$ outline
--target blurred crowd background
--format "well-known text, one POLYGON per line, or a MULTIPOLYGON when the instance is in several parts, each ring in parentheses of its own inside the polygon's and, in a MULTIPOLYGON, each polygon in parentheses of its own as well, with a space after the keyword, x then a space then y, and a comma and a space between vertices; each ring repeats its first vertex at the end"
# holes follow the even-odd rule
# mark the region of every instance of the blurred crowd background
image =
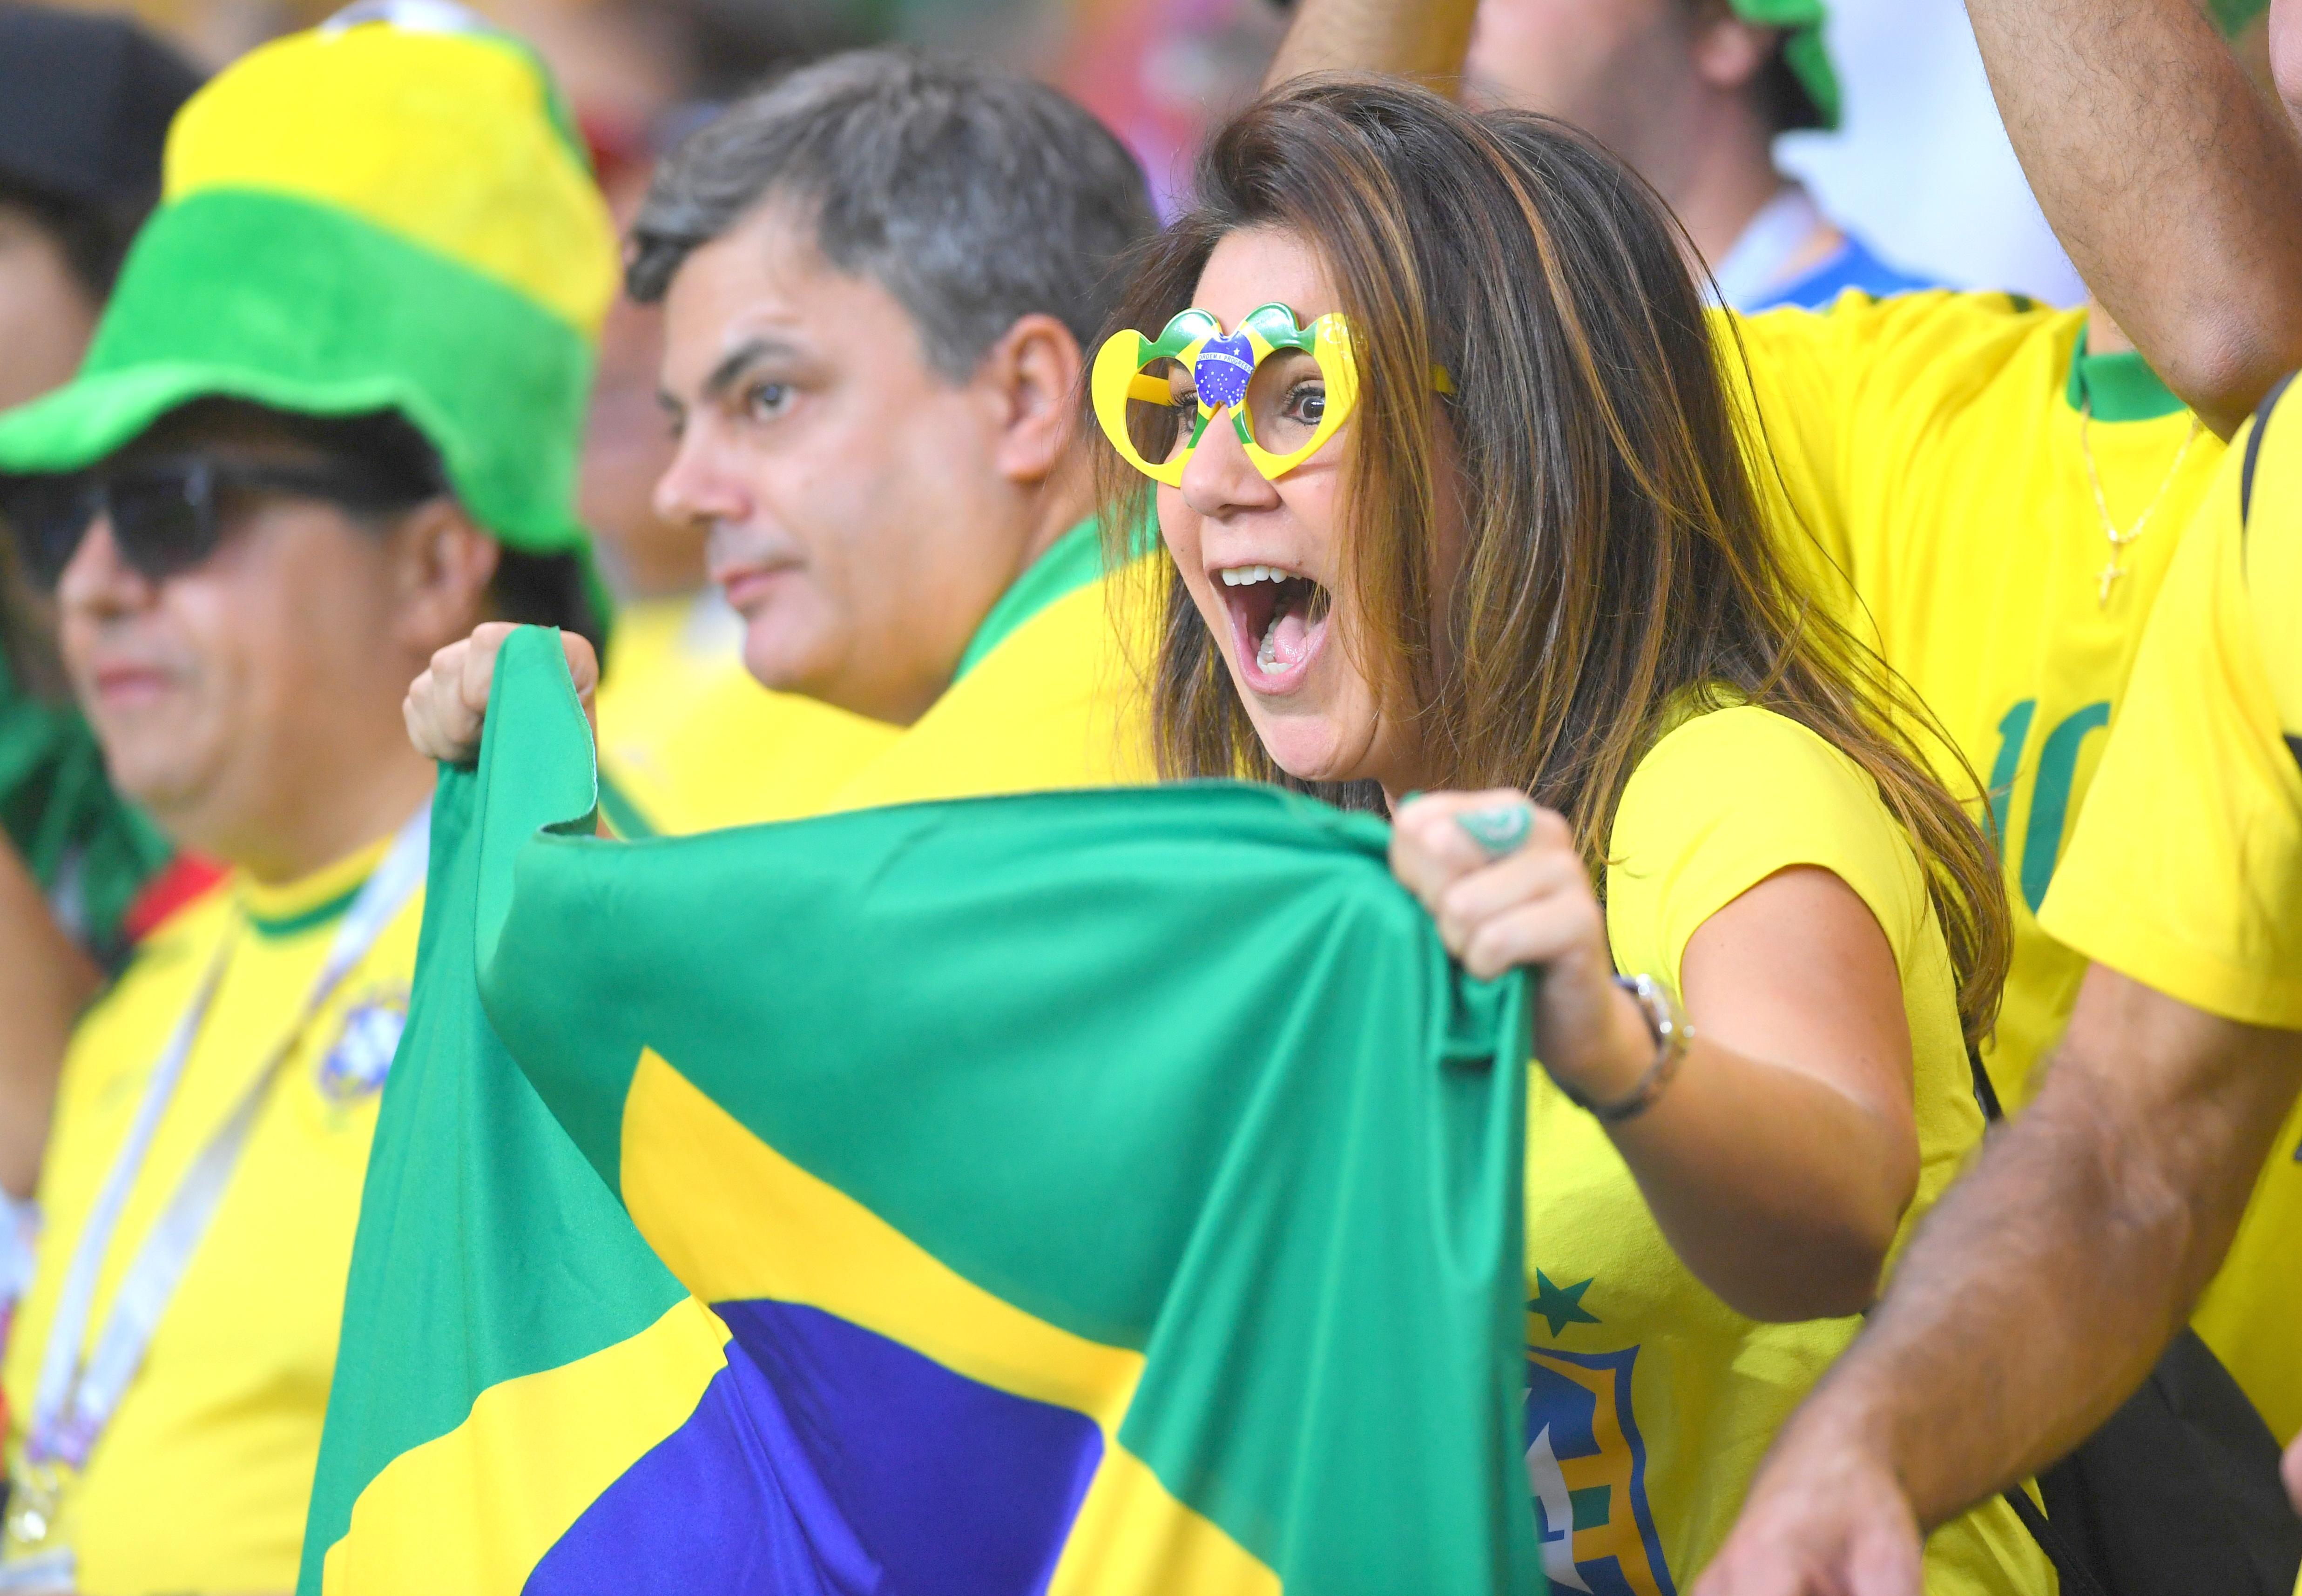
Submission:
MULTIPOLYGON (((1096 109, 1137 151, 1164 197, 1184 181, 1183 155, 1202 129, 1249 97, 1284 29, 1285 6, 1275 0, 488 0, 477 8, 537 41, 562 76, 603 153, 625 164, 681 128, 683 113, 788 60, 844 46, 898 39, 979 53, 1028 66, 1096 109)), ((1785 168, 1807 181, 1823 204, 1901 266, 1960 286, 2010 288, 2056 304, 2076 304, 2080 288, 2032 201, 2000 127, 1961 0, 1833 0, 1827 41, 1847 89, 1844 128, 1837 134, 1791 134, 1780 152, 1785 168)), ((333 8, 332 0, 144 0, 131 8, 212 67, 273 35, 318 21, 333 8)))
MULTIPOLYGON (((783 66, 841 47, 899 40, 1019 64, 1063 88, 1098 113, 1139 155, 1164 207, 1174 204, 1200 134, 1251 97, 1287 24, 1285 0, 481 0, 475 8, 534 42, 566 86, 619 219, 638 204, 654 160, 725 98, 783 66)), ((2002 130, 1961 0, 1832 0, 1827 40, 1845 87, 1844 127, 1836 132, 1786 134, 1777 157, 1833 214, 1896 266, 1954 286, 2010 289, 2056 305, 2077 304, 2082 290, 2035 206, 2002 130)), ((610 581, 626 600, 692 592, 702 582, 699 537, 656 524, 648 500, 668 449, 655 399, 656 311, 619 303, 606 330, 583 494, 584 516, 599 537, 610 581)), ((322 21, 338 0, 140 0, 124 6, 212 70, 267 38, 322 21)))
MULTIPOLYGON (((782 63, 846 46, 900 40, 979 54, 1022 66, 1063 88, 1097 112, 1139 155, 1164 199, 1185 182, 1185 155, 1202 130, 1250 97, 1286 24, 1283 0, 484 0, 475 8, 537 42, 574 97, 612 192, 629 193, 652 149, 679 136, 697 110, 782 63)), ((2008 288, 2057 304, 2076 304, 2079 285, 2034 206, 2000 126, 1960 0, 1832 0, 1827 40, 1846 88, 1844 126, 1838 133, 1787 135, 1781 162, 1815 190, 1826 213, 1844 219, 1899 266, 1960 286, 2008 288)), ((335 8, 333 0, 139 0, 129 9, 213 68, 265 38, 316 22, 335 8)))

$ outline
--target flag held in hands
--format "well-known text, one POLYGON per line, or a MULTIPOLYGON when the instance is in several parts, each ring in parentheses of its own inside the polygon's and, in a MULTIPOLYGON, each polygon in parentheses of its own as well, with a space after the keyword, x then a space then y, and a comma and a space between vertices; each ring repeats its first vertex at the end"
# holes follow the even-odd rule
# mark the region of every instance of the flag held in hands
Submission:
POLYGON ((304 1593, 379 1592, 1540 1592, 1542 1583, 1520 1466, 1524 986, 1468 981, 1384 867, 1382 827, 1271 790, 1217 784, 916 804, 663 842, 596 840, 592 750, 553 636, 524 630, 503 651, 479 769, 442 772, 416 1001, 378 1127, 305 1554, 304 1593))

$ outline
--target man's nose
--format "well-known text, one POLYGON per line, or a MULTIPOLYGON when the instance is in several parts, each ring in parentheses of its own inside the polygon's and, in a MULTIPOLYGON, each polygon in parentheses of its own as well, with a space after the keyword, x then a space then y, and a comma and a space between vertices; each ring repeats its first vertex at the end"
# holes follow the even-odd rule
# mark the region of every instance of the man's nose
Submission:
POLYGON ((1180 483, 1186 504, 1197 515, 1215 520, 1247 510, 1272 508, 1279 502, 1277 489, 1252 465, 1238 438, 1229 410, 1224 410, 1207 421, 1197 449, 1185 466, 1180 483))
POLYGON ((752 497, 749 485, 710 427, 691 424, 682 434, 671 462, 656 485, 652 497, 655 512, 667 522, 687 525, 744 520, 749 517, 752 497))
POLYGON ((60 575, 56 592, 61 611, 100 615, 118 614, 149 605, 157 588, 122 557, 107 511, 95 516, 60 575))

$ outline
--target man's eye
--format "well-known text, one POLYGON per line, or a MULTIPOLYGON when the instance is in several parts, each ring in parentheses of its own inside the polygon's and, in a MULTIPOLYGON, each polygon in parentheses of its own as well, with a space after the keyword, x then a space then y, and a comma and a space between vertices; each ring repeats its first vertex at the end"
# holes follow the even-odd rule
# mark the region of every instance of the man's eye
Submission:
POLYGON ((788 410, 793 396, 790 385, 783 382, 764 382, 752 385, 744 391, 744 407, 749 417, 757 420, 772 420, 788 410))

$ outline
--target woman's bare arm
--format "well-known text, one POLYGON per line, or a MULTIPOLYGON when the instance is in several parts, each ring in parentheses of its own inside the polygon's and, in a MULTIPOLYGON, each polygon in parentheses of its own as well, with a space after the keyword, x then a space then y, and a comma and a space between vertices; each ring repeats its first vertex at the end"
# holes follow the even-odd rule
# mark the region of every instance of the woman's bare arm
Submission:
MULTIPOLYGON (((1871 1302, 1884 1261, 1916 1188, 1919 1165, 1908 1023, 1893 949, 1864 902, 1835 874, 1807 867, 1778 871, 1721 908, 1690 937, 1678 974, 1695 1039, 1672 1082, 1643 1113, 1608 1127, 1667 1237, 1690 1270, 1732 1307, 1758 1319, 1796 1320, 1857 1313, 1871 1302)), ((1551 1075, 1587 1101, 1603 1104, 1626 1098, 1656 1059, 1656 1043, 1636 1003, 1617 985, 1601 909, 1562 818, 1540 811, 1525 844, 1498 860, 1484 853, 1457 820, 1465 811, 1525 803, 1520 794, 1432 794, 1402 806, 1392 836, 1393 871, 1432 911, 1444 942, 1474 974, 1488 978, 1516 967, 1537 968, 1535 1051, 1551 1075)))
POLYGON ((1773 875, 1724 907, 1694 932, 1682 957, 1682 1000, 1697 1039, 1675 1083, 1649 1111, 1615 1129, 1615 1138, 1673 1247, 1723 1300, 1756 1318, 1787 1320, 1859 1313, 1872 1302, 1887 1251, 1916 1189, 1920 1161, 1913 1103, 1911 1047, 1899 972, 1891 946, 1866 903, 1835 874, 1802 867, 1773 875))

